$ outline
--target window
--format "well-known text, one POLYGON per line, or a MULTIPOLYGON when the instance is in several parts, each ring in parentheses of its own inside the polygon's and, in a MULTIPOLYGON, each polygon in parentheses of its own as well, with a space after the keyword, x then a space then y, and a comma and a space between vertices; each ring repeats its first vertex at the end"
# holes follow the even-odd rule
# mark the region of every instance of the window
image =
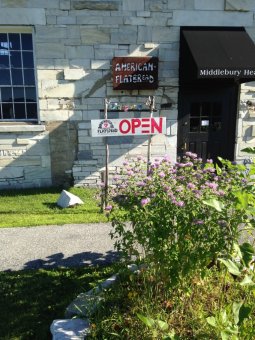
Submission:
POLYGON ((35 80, 34 60, 32 34, 30 33, 0 33, 0 121, 33 121, 37 120, 37 100, 35 80))

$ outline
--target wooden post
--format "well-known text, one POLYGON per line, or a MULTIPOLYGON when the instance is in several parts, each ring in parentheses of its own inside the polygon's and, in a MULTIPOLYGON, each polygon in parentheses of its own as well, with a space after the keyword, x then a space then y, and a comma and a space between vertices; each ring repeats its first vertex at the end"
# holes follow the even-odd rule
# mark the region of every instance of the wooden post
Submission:
MULTIPOLYGON (((105 137, 105 165, 104 188, 104 196, 103 208, 104 210, 108 203, 109 177, 109 152, 108 137, 105 137)), ((104 119, 107 119, 108 117, 108 105, 110 101, 106 98, 105 97, 104 106, 104 119)))
MULTIPOLYGON (((146 105, 148 105, 150 109, 150 118, 154 117, 153 116, 153 112, 155 107, 155 97, 153 96, 149 96, 148 101, 147 99, 146 105)), ((151 140, 152 138, 150 134, 148 138, 148 142, 147 159, 147 175, 149 174, 149 170, 150 166, 149 166, 151 155, 151 140)))

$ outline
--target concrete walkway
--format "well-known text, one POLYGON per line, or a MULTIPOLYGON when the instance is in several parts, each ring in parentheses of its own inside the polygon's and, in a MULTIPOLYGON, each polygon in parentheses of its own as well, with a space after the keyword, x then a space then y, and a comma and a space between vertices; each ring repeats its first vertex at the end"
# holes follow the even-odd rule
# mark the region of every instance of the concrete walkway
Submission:
POLYGON ((44 226, 16 228, 0 228, 0 271, 12 270, 45 268, 66 267, 84 265, 106 264, 111 262, 117 258, 117 254, 114 250, 113 243, 109 235, 111 228, 110 223, 97 223, 93 224, 82 224, 55 226, 44 226))

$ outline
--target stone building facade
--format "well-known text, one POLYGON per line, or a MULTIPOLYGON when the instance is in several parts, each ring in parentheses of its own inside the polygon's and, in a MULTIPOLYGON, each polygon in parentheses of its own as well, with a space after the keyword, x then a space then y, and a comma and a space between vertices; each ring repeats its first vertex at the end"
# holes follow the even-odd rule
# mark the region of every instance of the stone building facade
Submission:
MULTIPOLYGON (((53 0, 0 0, 0 87, 4 88, 0 101, 2 103, 0 127, 0 188, 15 188, 57 185, 61 186, 74 185, 97 185, 101 182, 100 173, 105 163, 105 149, 103 137, 91 137, 91 120, 102 118, 105 98, 123 105, 144 105, 149 96, 155 96, 157 110, 153 115, 166 117, 167 134, 152 136, 151 154, 153 158, 168 155, 174 162, 178 154, 178 127, 180 104, 179 62, 180 58, 180 27, 243 27, 251 39, 255 42, 255 1, 241 0, 53 0), (159 81, 158 88, 153 90, 134 89, 128 90, 114 90, 112 85, 112 58, 124 56, 142 57, 147 56, 158 57, 159 63, 158 77, 159 81), (32 48, 25 49, 25 38, 31 35, 33 43, 32 48), (20 68, 24 78, 22 84, 16 79, 20 68), (10 83, 6 80, 1 82, 1 73, 6 76, 10 74, 10 83), (13 48, 17 39, 21 42, 21 47, 13 48), (30 58, 33 53, 34 62, 25 62, 25 58, 30 58), (11 62, 13 49, 18 58, 11 62), (1 57, 5 60, 7 64, 1 64, 1 57), (19 60, 19 52, 22 56, 22 64, 19 60), (10 99, 9 88, 13 91, 10 99), (34 71, 34 80, 30 77, 34 71)), ((241 150, 248 146, 255 146, 255 84, 252 78, 238 83, 238 99, 236 105, 233 152, 235 160, 240 161, 247 157, 241 150)), ((113 171, 122 164, 125 158, 147 154, 148 136, 109 137, 110 166, 113 171)), ((109 113, 110 118, 148 116, 149 112, 138 112, 134 111, 109 113)), ((203 126, 209 125, 209 117, 200 122, 203 126)))

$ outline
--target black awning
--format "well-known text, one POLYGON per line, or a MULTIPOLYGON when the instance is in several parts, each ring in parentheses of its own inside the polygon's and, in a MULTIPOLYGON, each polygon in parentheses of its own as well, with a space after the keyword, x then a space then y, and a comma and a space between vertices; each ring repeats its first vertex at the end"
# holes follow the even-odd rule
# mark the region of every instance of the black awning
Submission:
POLYGON ((205 79, 209 79, 234 80, 241 83, 243 82, 255 80, 255 47, 254 43, 247 33, 244 28, 224 28, 212 27, 208 28, 202 27, 197 28, 193 27, 181 27, 180 48, 180 82, 185 83, 205 79))

